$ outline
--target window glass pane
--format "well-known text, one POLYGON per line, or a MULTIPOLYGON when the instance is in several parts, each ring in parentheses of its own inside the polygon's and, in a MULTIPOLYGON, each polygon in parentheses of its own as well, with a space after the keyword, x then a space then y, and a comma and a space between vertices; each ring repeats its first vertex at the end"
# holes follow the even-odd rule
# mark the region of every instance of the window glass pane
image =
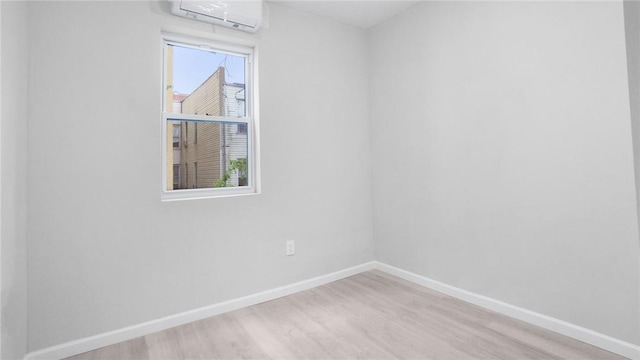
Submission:
POLYGON ((168 120, 169 126, 174 132, 172 137, 166 140, 173 142, 167 144, 168 154, 167 171, 170 179, 174 179, 171 190, 228 187, 249 186, 249 178, 247 158, 248 150, 248 139, 247 132, 239 131, 239 128, 247 129, 247 123, 243 122, 176 121, 168 120), (176 148, 174 138, 182 139, 176 148), (193 131, 187 132, 188 128, 194 129, 197 124, 197 133, 193 131), (180 168, 184 169, 182 174, 176 174, 180 168), (196 133, 198 138, 195 142, 196 133))
POLYGON ((165 77, 166 94, 166 111, 172 113, 240 117, 246 116, 245 95, 245 77, 246 57, 242 56, 168 44, 166 48, 166 55, 167 73, 165 77))

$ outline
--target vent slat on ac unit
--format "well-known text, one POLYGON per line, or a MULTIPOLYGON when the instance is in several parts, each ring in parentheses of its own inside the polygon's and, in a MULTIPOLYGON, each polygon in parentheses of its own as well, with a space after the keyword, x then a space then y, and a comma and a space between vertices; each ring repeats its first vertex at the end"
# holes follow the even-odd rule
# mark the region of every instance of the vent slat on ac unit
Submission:
POLYGON ((169 0, 172 4, 172 13, 179 16, 245 31, 255 33, 261 25, 262 15, 262 1, 214 0, 205 1, 201 0, 169 0))

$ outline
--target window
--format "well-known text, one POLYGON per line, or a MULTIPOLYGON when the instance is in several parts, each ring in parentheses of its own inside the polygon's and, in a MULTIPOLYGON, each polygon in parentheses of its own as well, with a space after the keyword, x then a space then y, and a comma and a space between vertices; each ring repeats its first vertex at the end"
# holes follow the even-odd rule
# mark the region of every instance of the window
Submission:
POLYGON ((176 149, 180 147, 181 137, 181 128, 179 124, 174 124, 172 129, 173 131, 173 148, 176 149))
POLYGON ((253 48, 195 39, 187 39, 166 35, 163 40, 164 71, 163 80, 163 100, 162 123, 163 131, 170 132, 171 136, 163 136, 163 187, 162 200, 200 198, 257 193, 259 181, 257 164, 255 102, 253 58, 253 48))
POLYGON ((198 162, 194 162, 194 188, 198 188, 198 162))
POLYGON ((174 164, 173 167, 173 184, 174 188, 178 188, 180 181, 180 165, 178 164, 174 164))

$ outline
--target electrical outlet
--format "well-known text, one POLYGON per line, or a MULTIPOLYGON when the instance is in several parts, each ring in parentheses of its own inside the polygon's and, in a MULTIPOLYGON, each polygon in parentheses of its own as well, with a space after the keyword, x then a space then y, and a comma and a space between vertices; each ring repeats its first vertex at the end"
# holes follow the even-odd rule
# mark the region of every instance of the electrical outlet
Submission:
POLYGON ((288 240, 286 243, 286 255, 289 256, 290 256, 295 254, 295 245, 293 240, 288 240))

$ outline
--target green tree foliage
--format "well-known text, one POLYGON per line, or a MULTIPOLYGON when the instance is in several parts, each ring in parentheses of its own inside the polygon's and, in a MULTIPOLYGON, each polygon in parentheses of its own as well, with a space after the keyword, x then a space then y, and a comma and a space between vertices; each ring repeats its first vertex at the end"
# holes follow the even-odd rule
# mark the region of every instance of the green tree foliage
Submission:
POLYGON ((231 160, 230 159, 229 164, 227 169, 219 180, 214 183, 214 187, 229 187, 228 181, 233 173, 237 173, 240 186, 246 185, 247 175, 247 158, 239 158, 241 159, 231 160))

